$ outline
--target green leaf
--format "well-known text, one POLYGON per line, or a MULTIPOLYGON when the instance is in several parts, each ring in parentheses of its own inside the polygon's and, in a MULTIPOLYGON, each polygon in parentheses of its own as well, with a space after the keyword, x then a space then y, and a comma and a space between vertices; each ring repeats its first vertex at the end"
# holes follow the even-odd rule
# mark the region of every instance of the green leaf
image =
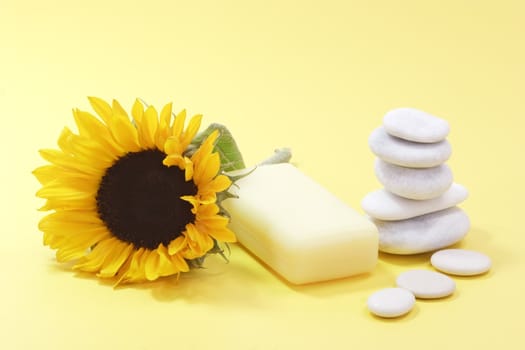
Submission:
POLYGON ((231 133, 224 125, 213 123, 195 137, 191 143, 190 152, 195 149, 197 149, 208 136, 215 130, 219 130, 219 135, 214 150, 215 152, 219 153, 221 162, 221 171, 226 172, 245 168, 245 164, 241 153, 231 133))

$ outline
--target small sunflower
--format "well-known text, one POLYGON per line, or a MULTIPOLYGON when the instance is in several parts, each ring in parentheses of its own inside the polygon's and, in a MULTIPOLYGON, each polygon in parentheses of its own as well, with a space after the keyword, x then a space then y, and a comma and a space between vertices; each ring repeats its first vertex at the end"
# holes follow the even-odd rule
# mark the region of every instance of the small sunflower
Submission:
POLYGON ((213 130, 195 144, 202 116, 193 116, 185 129, 186 111, 182 111, 172 120, 172 104, 167 104, 159 114, 153 106, 146 107, 137 99, 131 110, 132 119, 115 99, 111 105, 101 99, 92 97, 88 100, 100 119, 87 112, 76 109, 72 111, 78 130, 78 135, 65 127, 58 140, 60 150, 48 149, 40 151, 41 156, 51 164, 36 168, 34 174, 42 185, 36 196, 47 199, 42 211, 54 211, 41 219, 39 227, 44 234, 44 244, 56 250, 57 260, 61 262, 74 261, 74 269, 96 273, 101 278, 117 278, 117 283, 151 281, 163 276, 177 275, 199 265, 208 253, 218 251, 218 242, 236 242, 235 234, 227 227, 229 220, 220 205, 220 199, 224 198, 233 181, 221 172, 221 157, 215 149, 219 131, 213 130))

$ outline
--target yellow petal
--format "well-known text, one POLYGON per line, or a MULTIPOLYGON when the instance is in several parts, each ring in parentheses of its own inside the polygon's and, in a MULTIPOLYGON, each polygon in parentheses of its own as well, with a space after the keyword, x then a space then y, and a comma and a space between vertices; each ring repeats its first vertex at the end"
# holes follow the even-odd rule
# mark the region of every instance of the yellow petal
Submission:
POLYGON ((197 212, 198 208, 200 205, 200 200, 195 197, 196 196, 190 195, 184 195, 179 198, 190 203, 191 205, 192 203, 192 212, 195 214, 197 212))
POLYGON ((192 179, 193 173, 193 164, 191 160, 187 157, 183 157, 177 154, 172 154, 174 155, 169 155, 164 158, 163 163, 165 165, 169 167, 172 166, 178 166, 180 170, 185 170, 185 181, 188 181, 192 179))
POLYGON ((54 232, 46 231, 44 232, 43 241, 44 246, 48 246, 52 249, 56 249, 60 248, 62 244, 66 241, 66 238, 61 235, 54 232))
POLYGON ((183 258, 190 260, 204 256, 206 253, 206 251, 202 250, 200 246, 197 242, 189 242, 187 247, 183 250, 181 254, 174 255, 174 257, 176 257, 182 255, 183 258))
POLYGON ((198 251, 205 253, 209 251, 213 246, 214 244, 211 238, 206 234, 204 234, 198 230, 196 226, 192 224, 188 224, 186 227, 187 236, 190 240, 195 242, 198 247, 198 251))
POLYGON ((58 139, 57 143, 59 147, 64 153, 72 155, 71 154, 71 153, 68 140, 73 133, 71 132, 69 128, 65 127, 64 127, 61 132, 58 139))
POLYGON ((136 152, 140 150, 137 130, 131 123, 128 117, 121 115, 115 115, 110 123, 110 130, 115 141, 123 148, 127 150, 127 152, 136 152))
POLYGON ((142 146, 146 148, 153 148, 156 146, 155 137, 158 125, 158 116, 157 112, 153 106, 149 106, 144 113, 142 123, 139 132, 142 136, 142 146))
POLYGON ((141 124, 143 119, 144 111, 143 105, 140 101, 139 99, 136 99, 132 107, 132 116, 134 120, 137 124, 141 124))
POLYGON ((194 169, 192 161, 188 157, 184 157, 184 163, 185 177, 185 181, 190 181, 192 178, 194 173, 194 169))
POLYGON ((87 255, 86 250, 87 249, 71 248, 66 248, 60 247, 56 252, 56 260, 59 262, 66 262, 70 261, 77 260, 87 255))
POLYGON ((156 280, 159 276, 159 270, 160 256, 154 251, 149 254, 149 255, 147 260, 146 260, 144 268, 145 274, 146 279, 150 281, 156 280))
POLYGON ((157 130, 156 137, 156 145, 159 150, 164 150, 166 140, 171 132, 170 128, 172 112, 172 104, 168 102, 163 108, 160 115, 160 121, 159 126, 157 130))
POLYGON ((108 134, 107 126, 89 112, 82 111, 78 109, 73 109, 73 115, 80 135, 89 137, 94 135, 101 134, 108 134))
POLYGON ((210 217, 218 214, 220 210, 219 206, 213 203, 213 204, 200 205, 198 208, 197 215, 198 213, 199 218, 204 217, 210 217))
POLYGON ((183 257, 178 254, 177 254, 170 257, 171 259, 172 264, 173 264, 176 266, 177 270, 183 272, 187 272, 189 271, 189 267, 187 263, 184 259, 183 257))
POLYGON ((45 185, 54 181, 60 181, 66 182, 70 180, 81 180, 85 181, 96 182, 93 176, 88 175, 83 173, 73 171, 62 168, 55 165, 47 165, 36 168, 33 172, 33 174, 41 184, 45 185))
POLYGON ((117 283, 118 285, 122 282, 126 282, 139 281, 143 279, 143 273, 140 269, 140 261, 143 255, 146 250, 141 247, 136 251, 131 253, 130 257, 128 259, 125 264, 121 269, 120 273, 121 275, 117 283))
POLYGON ((175 118, 172 130, 172 134, 176 139, 180 139, 184 127, 186 116, 186 111, 184 108, 175 118))
POLYGON ((83 136, 76 135, 67 128, 64 128, 58 140, 58 145, 64 153, 75 157, 75 161, 91 164, 97 164, 97 167, 101 167, 105 168, 110 166, 116 158, 115 152, 110 149, 105 145, 101 144, 90 138, 83 136))
POLYGON ((91 175, 98 176, 102 175, 105 169, 97 168, 91 164, 87 164, 80 162, 76 161, 75 158, 68 155, 63 152, 58 150, 49 149, 39 150, 41 157, 53 164, 64 168, 69 170, 76 171, 91 175))
POLYGON ((163 161, 163 164, 169 167, 170 166, 178 166, 181 170, 184 169, 185 163, 184 157, 178 154, 173 154, 166 156, 163 161))
POLYGON ((165 125, 170 126, 171 125, 172 111, 172 103, 167 103, 163 108, 160 115, 161 123, 165 125))
POLYGON ((93 249, 89 255, 88 255, 72 268, 77 269, 84 271, 91 272, 99 271, 108 257, 113 254, 113 249, 118 248, 117 244, 118 240, 114 238, 109 238, 97 244, 93 249))
POLYGON ((228 242, 236 242, 236 237, 234 233, 227 226, 230 219, 217 215, 209 218, 197 220, 196 226, 197 226, 199 231, 214 238, 219 241, 228 242))
POLYGON ((98 192, 100 180, 94 178, 86 179, 78 177, 72 177, 68 178, 64 177, 65 178, 60 178, 55 181, 65 187, 88 193, 95 193, 98 192))
POLYGON ((141 275, 145 276, 145 266, 146 262, 148 259, 150 254, 152 254, 152 251, 147 249, 145 249, 138 262, 138 268, 141 275))
POLYGON ((91 224, 64 222, 52 222, 39 225, 39 229, 44 233, 48 233, 52 236, 60 237, 66 240, 68 244, 82 243, 81 241, 87 240, 91 237, 107 236, 103 233, 107 232, 107 228, 91 224))
POLYGON ((114 249, 112 256, 110 256, 108 260, 97 275, 97 276, 105 278, 111 277, 115 276, 121 267, 126 261, 133 250, 133 245, 121 242, 119 245, 119 249, 114 249))
POLYGON ((185 151, 179 139, 173 136, 169 136, 164 144, 164 152, 168 155, 178 155, 180 156, 185 151))
POLYGON ((232 243, 237 241, 236 237, 233 231, 226 227, 222 227, 209 231, 209 233, 208 234, 214 238, 219 241, 232 243))
POLYGON ((204 190, 206 191, 213 192, 218 193, 216 192, 221 192, 226 190, 230 187, 232 183, 229 177, 224 175, 218 175, 212 180, 204 186, 204 190))
POLYGON ((220 157, 218 153, 214 153, 201 160, 195 167, 194 176, 193 176, 195 184, 198 186, 201 186, 209 182, 216 176, 220 169, 220 157))
MULTIPOLYGON (((49 179, 41 189, 47 188, 56 189, 64 188, 68 191, 77 192, 93 193, 97 192, 99 185, 99 179, 93 176, 87 177, 83 174, 78 175, 78 173, 62 172, 59 167, 55 174, 51 174, 48 176, 55 176, 55 178, 49 179)), ((48 198, 47 196, 42 198, 48 198)))
POLYGON ((93 246, 102 240, 104 240, 110 237, 110 233, 106 230, 101 228, 101 229, 92 232, 72 235, 65 237, 57 251, 56 256, 57 260, 60 262, 75 260, 87 255, 87 249, 93 246))
POLYGON ((105 101, 99 98, 95 97, 88 97, 88 99, 93 109, 105 122, 107 124, 108 124, 112 117, 113 112, 112 111, 111 106, 105 101))
POLYGON ((113 99, 112 104, 113 114, 116 114, 124 116, 128 118, 129 120, 129 117, 127 113, 117 100, 113 99))
POLYGON ((95 198, 80 199, 74 200, 65 200, 58 198, 54 198, 50 199, 48 198, 45 205, 39 209, 40 211, 59 210, 96 210, 97 205, 95 198))
POLYGON ((168 246, 168 251, 169 255, 173 255, 176 254, 185 247, 186 243, 186 237, 184 236, 180 236, 170 242, 168 246))
POLYGON ((54 165, 44 165, 46 166, 41 166, 37 168, 32 172, 39 182, 43 185, 50 182, 55 179, 56 179, 57 175, 57 174, 60 170, 61 169, 54 165))
POLYGON ((94 197, 96 192, 87 192, 76 190, 72 188, 67 188, 61 185, 51 185, 49 184, 37 191, 36 196, 38 197, 48 199, 73 200, 81 200, 88 199, 94 197))
POLYGON ((59 222, 72 223, 95 224, 102 225, 103 223, 96 212, 79 210, 62 210, 47 215, 40 220, 40 224, 54 223, 59 222))
POLYGON ((185 148, 189 145, 197 133, 200 127, 202 118, 202 115, 196 115, 194 116, 193 116, 186 130, 182 135, 181 142, 185 148))
POLYGON ((85 249, 89 248, 102 241, 106 239, 111 238, 111 232, 105 227, 92 228, 94 229, 75 232, 70 232, 63 237, 66 239, 65 246, 75 246, 80 248, 85 249))
POLYGON ((124 153, 124 149, 117 145, 111 137, 108 127, 101 122, 95 117, 89 113, 74 109, 73 112, 75 121, 79 130, 80 135, 85 137, 95 142, 109 151, 107 152, 113 154, 115 158, 124 153))
POLYGON ((215 143, 219 135, 219 130, 216 129, 209 135, 192 157, 192 161, 195 163, 199 163, 204 158, 211 154, 215 146, 215 143))
POLYGON ((156 251, 159 256, 158 272, 159 276, 169 276, 179 272, 179 270, 175 264, 172 261, 167 249, 163 244, 159 244, 159 246, 156 251))

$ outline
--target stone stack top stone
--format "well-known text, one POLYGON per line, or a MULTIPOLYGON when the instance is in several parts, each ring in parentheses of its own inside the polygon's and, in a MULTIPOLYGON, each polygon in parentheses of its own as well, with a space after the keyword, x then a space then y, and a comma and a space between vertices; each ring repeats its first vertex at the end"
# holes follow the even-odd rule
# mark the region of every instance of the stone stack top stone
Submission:
POLYGON ((449 123, 445 120, 422 111, 412 108, 400 108, 389 111, 383 118, 383 125, 388 134, 409 141, 423 143, 433 143, 442 141, 446 138, 450 130, 449 123))

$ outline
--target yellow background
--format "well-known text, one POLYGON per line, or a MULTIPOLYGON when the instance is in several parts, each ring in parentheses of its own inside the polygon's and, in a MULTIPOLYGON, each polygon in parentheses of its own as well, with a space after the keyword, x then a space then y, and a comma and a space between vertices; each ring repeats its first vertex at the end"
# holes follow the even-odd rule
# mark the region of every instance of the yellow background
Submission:
POLYGON ((156 1, 0 1, 0 105, 2 125, 2 238, 0 242, 1 302, 0 348, 7 349, 202 349, 207 348, 254 349, 311 348, 465 348, 469 349, 524 348, 524 261, 525 235, 523 231, 525 108, 525 10, 524 1, 156 1), (489 274, 475 278, 455 278, 458 292, 443 301, 419 301, 410 315, 391 321, 371 317, 365 306, 367 297, 376 290, 394 285, 396 275, 410 268, 429 268, 429 255, 400 257, 382 255, 375 271, 369 275, 300 287, 288 285, 240 248, 233 245, 230 265, 210 257, 207 269, 183 276, 177 285, 173 280, 114 289, 109 284, 73 273, 54 262, 54 252, 42 246, 36 209, 43 202, 33 197, 39 186, 29 172, 43 163, 36 150, 54 146, 63 125, 73 126, 72 107, 89 108, 85 95, 118 99, 129 107, 136 96, 158 106, 173 100, 176 108, 204 114, 204 123, 220 122, 229 126, 250 165, 284 145, 294 149, 294 164, 360 212, 360 201, 367 192, 380 187, 373 173, 373 157, 366 144, 369 133, 380 124, 386 110, 411 105, 449 120, 453 155, 449 163, 457 180, 472 193, 462 207, 469 213, 473 227, 461 247, 483 251, 492 257, 494 266, 489 274))

